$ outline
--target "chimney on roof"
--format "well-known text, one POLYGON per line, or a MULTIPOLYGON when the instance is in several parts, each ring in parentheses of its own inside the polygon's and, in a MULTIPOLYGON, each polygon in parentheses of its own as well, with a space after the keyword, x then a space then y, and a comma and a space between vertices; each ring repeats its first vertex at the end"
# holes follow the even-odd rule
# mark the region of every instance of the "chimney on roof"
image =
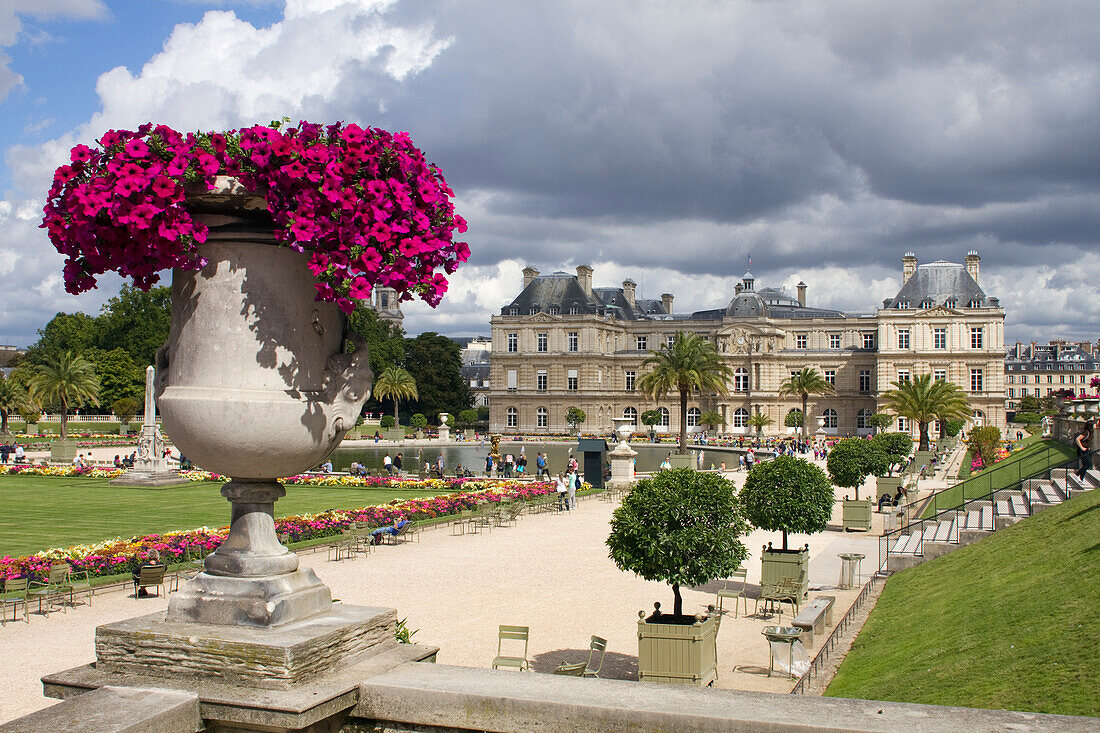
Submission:
POLYGON ((977 284, 979 281, 979 268, 980 258, 976 251, 972 250, 967 253, 965 260, 967 271, 977 284))
POLYGON ((538 270, 532 266, 527 266, 522 270, 523 278, 523 288, 525 288, 540 274, 538 270))
POLYGON ((588 297, 592 297, 592 282, 593 268, 583 263, 576 268, 576 275, 578 284, 588 297))
POLYGON ((797 299, 800 305, 804 307, 806 306, 806 294, 807 286, 804 281, 800 281, 797 285, 797 299))
POLYGON ((917 259, 914 253, 910 251, 905 254, 902 259, 903 269, 903 285, 914 274, 917 268, 917 259))
POLYGON ((625 299, 632 308, 636 308, 636 301, 635 297, 636 287, 636 282, 628 278, 622 282, 622 287, 625 299))
POLYGON ((661 297, 664 309, 666 314, 673 314, 673 304, 674 296, 669 293, 663 293, 661 297))
POLYGON ((742 283, 736 283, 735 286, 735 296, 740 294, 742 291, 743 286, 742 283))

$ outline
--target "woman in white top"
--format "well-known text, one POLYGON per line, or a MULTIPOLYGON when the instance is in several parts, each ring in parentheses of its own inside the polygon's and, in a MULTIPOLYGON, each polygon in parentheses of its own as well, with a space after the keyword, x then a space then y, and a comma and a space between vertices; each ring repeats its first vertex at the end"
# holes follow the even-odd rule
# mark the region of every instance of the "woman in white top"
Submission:
POLYGON ((559 511, 566 509, 566 496, 567 488, 563 474, 559 473, 555 479, 555 488, 558 498, 558 505, 559 511))

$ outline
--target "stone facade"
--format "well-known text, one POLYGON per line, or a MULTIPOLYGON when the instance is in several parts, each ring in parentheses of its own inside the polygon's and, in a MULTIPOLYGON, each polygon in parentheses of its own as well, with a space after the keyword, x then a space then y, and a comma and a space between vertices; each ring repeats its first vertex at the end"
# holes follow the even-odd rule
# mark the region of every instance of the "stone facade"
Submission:
MULTIPOLYGON (((757 290, 753 274, 746 272, 726 307, 689 313, 675 313, 673 294, 663 294, 659 300, 640 298, 631 279, 618 288, 592 287, 592 268, 582 264, 574 275, 561 272, 541 276, 535 268, 525 268, 522 292, 491 319, 490 430, 506 433, 567 433, 566 410, 573 405, 587 412, 584 432, 610 432, 613 417, 636 416, 651 408, 668 414, 657 432, 679 432, 678 396, 668 395, 658 405, 633 388, 645 370, 644 359, 680 332, 697 333, 712 341, 735 374, 727 396, 697 394, 689 401, 688 430, 702 429, 694 417, 711 409, 724 417, 721 433, 750 434, 747 418, 758 411, 772 417, 769 434, 795 432, 783 426, 788 412, 801 409, 800 399, 779 396, 780 385, 791 373, 809 365, 834 382, 837 394, 809 398, 809 431, 815 433, 823 417, 825 435, 869 434, 866 418, 883 407, 879 396, 896 380, 931 372, 962 387, 974 407, 974 421, 1005 427, 1004 346, 1004 309, 978 286, 979 257, 970 252, 964 264, 937 262, 921 265, 911 253, 903 259, 903 284, 897 295, 869 314, 846 313, 807 306, 805 283, 799 283, 797 297, 775 287, 757 290)), ((896 429, 917 430, 904 422, 896 429)))
POLYGON ((1048 344, 1024 344, 1018 343, 1007 351, 1004 363, 1006 386, 1006 410, 1010 412, 1017 410, 1020 399, 1026 397, 1044 398, 1060 390, 1069 390, 1078 395, 1083 391, 1092 394, 1096 392, 1090 387, 1091 379, 1100 375, 1100 358, 1093 343, 1055 341, 1048 344))

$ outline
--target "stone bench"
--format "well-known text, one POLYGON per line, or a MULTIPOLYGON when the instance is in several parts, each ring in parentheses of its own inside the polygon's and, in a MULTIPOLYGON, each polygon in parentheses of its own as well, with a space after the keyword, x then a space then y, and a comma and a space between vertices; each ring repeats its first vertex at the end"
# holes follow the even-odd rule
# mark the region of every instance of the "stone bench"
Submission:
POLYGON ((832 627, 832 611, 835 601, 835 596, 819 596, 803 606, 802 610, 795 618, 792 623, 794 627, 802 629, 802 641, 808 646, 812 646, 815 634, 823 634, 827 625, 832 627))

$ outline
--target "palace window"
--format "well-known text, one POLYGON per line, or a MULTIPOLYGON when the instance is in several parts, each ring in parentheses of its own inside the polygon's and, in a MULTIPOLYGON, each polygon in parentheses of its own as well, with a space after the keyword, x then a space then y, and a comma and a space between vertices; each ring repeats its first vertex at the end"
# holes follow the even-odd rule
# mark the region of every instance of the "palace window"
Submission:
POLYGON ((835 388, 836 384, 836 369, 825 369, 824 372, 824 377, 825 381, 835 388))
POLYGON ((518 351, 518 333, 507 333, 507 351, 510 353, 514 353, 518 351))
POLYGON ((926 299, 921 302, 921 309, 929 309, 934 306, 934 302, 930 299, 926 299))
POLYGON ((647 350, 647 335, 637 335, 636 338, 636 346, 637 350, 642 351, 647 350))
POLYGON ((971 392, 979 392, 983 391, 983 369, 971 369, 971 392))
POLYGON ((518 426, 518 410, 514 407, 508 407, 506 415, 507 415, 506 422, 507 427, 514 428, 518 426))
POLYGON ((667 428, 670 424, 670 417, 669 410, 663 407, 659 407, 658 411, 661 417, 659 425, 667 428))
POLYGON ((796 334, 796 349, 806 349, 808 340, 807 334, 796 334))
POLYGON ((897 373, 897 381, 900 383, 906 383, 910 382, 911 378, 910 370, 906 369, 899 369, 897 373))
POLYGON ((734 391, 747 392, 749 383, 749 374, 747 369, 743 367, 738 367, 734 373, 734 391))
POLYGON ((623 412, 623 417, 632 420, 634 425, 637 426, 638 414, 637 410, 633 407, 626 407, 623 412))
POLYGON ((532 305, 529 310, 529 315, 534 315, 538 313, 539 311, 539 306, 537 305, 532 305))
POLYGON ((933 369, 933 380, 942 382, 946 381, 947 375, 946 369, 933 369))
POLYGON ((569 314, 572 315, 577 315, 579 312, 579 307, 575 305, 571 305, 569 309, 569 314))
POLYGON ((869 419, 873 412, 869 409, 864 408, 857 411, 856 424, 857 429, 866 429, 870 428, 869 419))
POLYGON ((568 350, 571 352, 577 352, 579 349, 579 337, 578 332, 568 332, 568 350))
POLYGON ((544 407, 539 407, 536 412, 536 424, 538 428, 548 428, 548 410, 544 407))
POLYGON ((548 309, 548 313, 551 315, 557 315, 561 312, 559 306, 555 305, 551 305, 548 309))
POLYGON ((635 391, 635 381, 636 375, 634 371, 625 371, 625 385, 626 391, 635 391))
POLYGON ((910 349, 910 329, 899 329, 897 334, 898 342, 898 349, 910 349))
POLYGON ((567 389, 571 391, 576 391, 578 388, 578 369, 569 369, 567 376, 567 389))
POLYGON ((687 412, 687 427, 698 427, 701 414, 699 408, 695 407, 691 407, 687 412))
POLYGON ((666 336, 666 345, 669 350, 673 347, 675 340, 675 334, 670 334, 666 336))
POLYGON ((859 392, 871 392, 871 374, 870 370, 860 370, 858 377, 859 379, 859 392))
POLYGON ((862 335, 863 348, 868 349, 872 349, 876 348, 876 336, 874 332, 864 332, 862 335))
POLYGON ((828 408, 824 410, 822 414, 824 418, 824 428, 829 429, 836 429, 838 425, 838 418, 836 410, 832 408, 828 408))
POLYGON ((946 327, 937 327, 933 329, 933 349, 947 349, 946 327))
POLYGON ((547 370, 538 370, 537 374, 536 389, 540 391, 544 391, 547 390, 548 384, 547 370))
POLYGON ((732 418, 732 428, 743 428, 747 426, 748 412, 745 408, 739 408, 734 411, 732 418))
POLYGON ((519 308, 517 307, 510 307, 509 310, 508 315, 513 316, 518 316, 519 314, 519 308))
POLYGON ((909 432, 910 428, 908 418, 899 416, 897 420, 898 430, 901 432, 909 432))
POLYGON ((1008 391, 1008 396, 1009 398, 1013 398, 1016 396, 1015 393, 1016 392, 1015 388, 1009 388, 1008 391))
POLYGON ((841 334, 831 333, 828 337, 830 349, 841 349, 841 334))
POLYGON ((548 352, 548 333, 537 333, 537 352, 548 352))
POLYGON ((510 391, 517 391, 517 370, 513 369, 509 369, 507 373, 507 389, 510 391))
POLYGON ((984 329, 981 327, 971 327, 970 331, 971 337, 971 349, 979 349, 983 348, 983 333, 984 329))

